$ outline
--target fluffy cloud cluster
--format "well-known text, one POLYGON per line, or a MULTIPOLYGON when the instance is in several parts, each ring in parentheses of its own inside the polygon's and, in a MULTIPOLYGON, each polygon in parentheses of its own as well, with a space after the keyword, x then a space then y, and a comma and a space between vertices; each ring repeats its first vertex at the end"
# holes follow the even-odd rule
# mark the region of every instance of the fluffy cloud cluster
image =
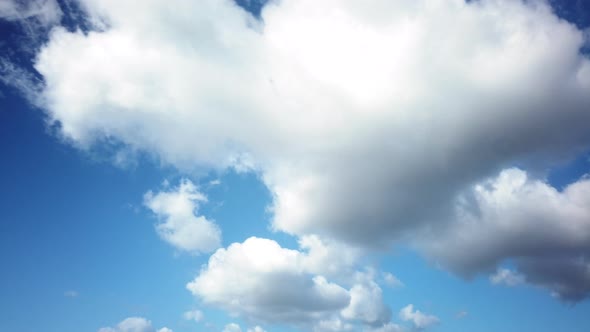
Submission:
MULTIPOLYGON (((589 293, 587 183, 583 179, 561 192, 506 167, 517 163, 544 168, 586 149, 590 142, 590 61, 579 52, 586 42, 583 32, 554 15, 549 5, 542 1, 484 0, 466 2, 462 0, 342 1, 285 0, 265 5, 259 21, 229 0, 182 2, 143 1, 141 6, 130 0, 81 0, 89 15, 104 23, 105 31, 85 33, 55 29, 46 47, 37 55, 36 68, 44 76, 43 105, 51 119, 60 124, 62 135, 82 148, 113 140, 137 150, 147 150, 181 169, 234 167, 257 170, 272 194, 273 229, 297 235, 318 234, 366 246, 384 246, 399 238, 416 241, 423 252, 463 275, 492 271, 501 260, 518 257, 517 268, 529 282, 549 288, 563 299, 579 300, 589 293), (433 243, 426 241, 432 228, 440 232, 433 243), (500 173, 496 182, 484 183, 500 173)), ((266 244, 295 266, 278 269, 320 302, 296 314, 304 316, 341 307, 350 294, 321 278, 298 279, 296 253, 266 244)), ((164 209, 164 238, 189 250, 213 249, 214 244, 199 248, 175 230, 187 220, 201 220, 190 225, 210 225, 187 209, 180 220, 164 209)), ((197 281, 235 264, 218 263, 231 258, 232 247, 216 253, 207 271, 191 285, 194 293, 204 292, 197 281)), ((252 298, 235 289, 247 312, 258 315, 255 306, 273 304, 274 297, 252 298)), ((204 297, 233 311, 239 307, 227 301, 230 288, 204 297)), ((275 275, 251 266, 241 266, 243 275, 263 273, 273 288, 275 275)), ((267 313, 273 317, 293 315, 275 308, 267 313)), ((253 248, 258 241, 247 241, 236 248, 253 248)), ((356 294, 373 294, 370 289, 356 294)))
MULTIPOLYGON (((242 316, 253 321, 276 323, 288 323, 309 329, 326 330, 335 324, 342 330, 348 325, 341 319, 373 326, 380 326, 389 322, 391 314, 388 308, 384 305, 380 288, 367 273, 357 272, 357 276, 349 281, 352 286, 348 289, 323 277, 323 272, 334 273, 333 266, 316 264, 322 257, 316 257, 317 252, 323 257, 331 248, 316 239, 304 239, 301 244, 315 243, 312 249, 299 251, 282 247, 273 240, 252 237, 241 243, 234 243, 228 247, 217 250, 210 258, 208 263, 194 280, 186 287, 206 304, 213 305, 242 316)), ((347 271, 348 267, 339 271, 347 271)))
POLYGON ((474 186, 473 190, 457 201, 455 219, 443 230, 436 231, 421 244, 428 254, 442 264, 464 275, 471 275, 480 271, 493 271, 500 262, 510 258, 515 262, 517 272, 501 269, 491 278, 493 282, 515 285, 525 281, 548 288, 556 295, 564 300, 573 301, 581 300, 590 293, 590 179, 584 178, 559 191, 542 181, 531 178, 524 171, 517 169, 507 169, 495 178, 490 179, 474 186))
POLYGON ((436 316, 425 314, 418 310, 414 310, 413 304, 410 304, 405 307, 401 309, 399 314, 400 318, 404 321, 409 321, 413 323, 414 327, 420 330, 425 329, 431 326, 439 323, 439 319, 436 316))
POLYGON ((221 232, 217 225, 203 216, 197 216, 199 203, 206 202, 207 198, 203 194, 199 192, 196 186, 189 180, 184 179, 180 182, 179 186, 168 191, 162 191, 157 193, 149 192, 144 195, 144 204, 163 221, 156 225, 156 229, 161 238, 180 250, 195 253, 206 252, 210 252, 221 246, 221 232))
POLYGON ((98 332, 173 332, 171 329, 164 327, 160 329, 156 330, 152 325, 151 321, 141 317, 129 317, 120 322, 116 327, 105 327, 98 330, 98 332))

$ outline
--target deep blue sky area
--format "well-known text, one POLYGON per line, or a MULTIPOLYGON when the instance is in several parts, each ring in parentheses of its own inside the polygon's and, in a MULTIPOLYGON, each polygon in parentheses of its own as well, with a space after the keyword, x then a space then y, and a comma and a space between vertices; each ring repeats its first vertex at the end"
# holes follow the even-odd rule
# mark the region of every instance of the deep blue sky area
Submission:
MULTIPOLYGON (((144 195, 149 191, 158 192, 177 185, 181 179, 190 179, 208 199, 199 206, 198 213, 215 222, 223 232, 222 247, 241 242, 252 236, 273 239, 286 248, 298 249, 297 236, 272 229, 271 193, 257 172, 241 172, 234 170, 181 171, 149 152, 139 151, 131 162, 121 165, 114 162, 112 151, 119 147, 105 144, 83 149, 60 135, 59 124, 49 124, 44 110, 34 105, 17 89, 0 81, 0 332, 93 332, 102 327, 113 326, 127 317, 145 317, 153 322, 154 330, 112 330, 116 332, 154 332, 165 325, 175 332, 206 331, 221 331, 231 321, 240 324, 243 332, 259 323, 268 332, 295 331, 293 325, 252 321, 241 315, 232 315, 216 306, 209 306, 186 290, 186 284, 195 278, 208 261, 209 254, 192 254, 181 251, 161 239, 155 229, 159 219, 144 205, 144 195), (199 309, 206 318, 199 322, 185 320, 183 312, 199 309)), ((411 246, 393 245, 390 249, 369 253, 364 260, 377 270, 391 273, 404 283, 403 287, 382 286, 384 302, 391 308, 394 322, 399 322, 398 311, 411 302, 423 312, 436 315, 440 321, 431 331, 510 332, 590 332, 590 302, 586 299, 574 304, 561 302, 539 286, 525 284, 514 287, 491 285, 488 275, 478 274, 471 278, 463 278, 417 253, 411 246)), ((0 17, 0 60, 7 59, 25 69, 42 85, 42 76, 33 69, 36 51, 28 47, 30 41, 18 24, 0 17)), ((548 183, 559 190, 587 175, 590 170, 590 154, 585 152, 556 166, 545 173, 548 183)), ((548 0, 559 16, 585 30, 590 26, 590 0, 548 0)), ((62 24, 72 30, 76 27, 89 28, 76 20, 81 14, 77 8, 67 13, 64 1, 58 0, 64 12, 62 24)), ((235 0, 259 18, 265 0, 235 0)), ((5 62, 0 61, 0 75, 6 75, 5 62)), ((500 263, 510 269, 511 261, 500 263)), ((419 331, 409 325, 407 331, 419 331)), ((47 40, 42 36, 37 46, 47 40)))

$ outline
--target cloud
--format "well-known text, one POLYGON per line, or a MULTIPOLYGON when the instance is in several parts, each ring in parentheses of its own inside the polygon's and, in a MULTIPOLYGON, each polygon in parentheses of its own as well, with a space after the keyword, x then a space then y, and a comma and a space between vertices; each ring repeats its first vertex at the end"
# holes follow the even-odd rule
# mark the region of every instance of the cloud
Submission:
POLYGON ((348 331, 352 331, 355 326, 337 317, 334 317, 326 319, 320 320, 313 328, 313 332, 331 332, 348 331))
POLYGON ((241 328, 238 324, 234 323, 229 323, 231 324, 228 324, 224 327, 223 332, 242 332, 241 328))
POLYGON ((494 284, 498 285, 499 284, 503 284, 509 286, 516 286, 521 284, 525 282, 525 277, 511 270, 501 268, 503 269, 498 269, 496 273, 490 276, 490 281, 494 284))
POLYGON ((204 317, 204 314, 201 312, 203 311, 197 310, 196 309, 194 310, 186 311, 183 315, 184 319, 193 321, 198 322, 202 321, 204 317))
POLYGON ((206 304, 218 306, 232 313, 243 315, 250 319, 268 322, 282 322, 295 323, 312 321, 345 308, 351 300, 347 290, 336 284, 330 282, 321 276, 312 274, 304 268, 305 255, 298 251, 280 247, 275 241, 252 237, 241 243, 234 243, 226 249, 219 249, 210 257, 209 262, 195 279, 187 285, 188 289, 206 304))
POLYGON ((527 172, 519 169, 503 170, 497 177, 485 180, 473 186, 472 190, 457 201, 455 219, 443 230, 434 232, 419 245, 431 257, 444 266, 466 276, 479 272, 493 271, 500 262, 510 259, 515 264, 515 271, 501 269, 491 278, 492 282, 514 285, 525 282, 547 288, 561 299, 568 301, 576 301, 585 298, 590 292, 590 178, 582 178, 559 191, 543 181, 531 178, 527 172))
POLYGON ((78 297, 79 295, 79 293, 78 292, 73 290, 68 290, 70 291, 65 291, 64 294, 65 297, 74 298, 78 297))
POLYGON ((344 318, 351 320, 359 320, 374 327, 381 326, 388 323, 391 319, 391 310, 384 304, 381 289, 372 279, 372 277, 366 277, 368 276, 360 273, 360 279, 350 290, 350 303, 341 313, 344 318))
POLYGON ((108 22, 106 31, 84 33, 55 29, 34 65, 46 82, 41 95, 46 112, 65 138, 82 148, 111 141, 158 156, 162 162, 186 171, 233 168, 258 172, 272 194, 272 229, 300 236, 314 234, 365 247, 387 247, 394 241, 427 242, 429 229, 443 234, 431 245, 419 246, 423 252, 463 276, 492 271, 501 260, 520 258, 516 268, 529 282, 547 287, 565 299, 579 300, 588 294, 586 231, 572 232, 585 224, 582 192, 586 186, 582 180, 562 194, 534 183, 516 194, 472 186, 497 175, 513 177, 510 165, 521 164, 535 174, 588 148, 590 141, 590 61, 579 52, 586 42, 582 31, 557 17, 545 2, 500 0, 372 1, 367 2, 288 0, 267 4, 258 20, 228 0, 179 3, 173 6, 152 0, 138 6, 132 0, 83 0, 89 16, 108 22), (548 273, 559 261, 567 264, 567 274, 548 273), (482 228, 495 234, 479 242, 482 228), (535 217, 540 222, 523 241, 535 217), (554 201, 541 205, 535 195, 554 201), (500 214, 512 223, 501 222, 500 214), (505 193, 511 200, 501 201, 505 193))
POLYGON ((5 0, 0 3, 0 19, 11 21, 21 21, 27 19, 33 19, 37 22, 45 26, 50 26, 59 23, 62 13, 59 4, 54 0, 35 0, 23 2, 12 0, 5 0))
POLYGON ((190 180, 183 179, 178 186, 167 191, 163 191, 156 193, 150 191, 145 194, 144 199, 144 204, 148 208, 163 221, 155 226, 160 237, 178 249, 184 251, 193 253, 210 252, 221 246, 221 232, 217 225, 203 216, 197 215, 200 202, 206 202, 207 199, 190 180))
POLYGON ((391 312, 384 302, 381 289, 374 279, 374 273, 370 270, 366 272, 356 270, 357 261, 348 256, 343 245, 313 236, 309 236, 300 240, 300 250, 283 248, 274 240, 252 237, 241 243, 234 243, 215 252, 194 280, 186 287, 205 304, 215 306, 253 322, 274 323, 287 324, 301 329, 317 331, 347 331, 359 326, 379 327, 390 322, 391 312), (340 258, 330 251, 344 249, 340 258), (319 264, 331 257, 334 258, 333 264, 319 264), (329 275, 333 276, 333 280, 327 279, 329 275))
POLYGON ((255 326, 255 327, 247 329, 247 332, 265 332, 267 331, 263 329, 263 328, 259 326, 255 326))
POLYGON ((388 272, 383 272, 382 275, 384 281, 387 286, 395 288, 399 287, 403 287, 404 285, 396 276, 388 272))
POLYGON ((120 322, 116 327, 105 327, 98 330, 98 332, 172 332, 172 330, 165 327, 158 330, 152 327, 151 321, 141 317, 129 317, 120 322))
POLYGON ((455 316, 458 319, 462 319, 468 316, 469 315, 468 311, 464 310, 460 310, 462 311, 457 312, 455 316))
POLYGON ((434 325, 438 324, 440 321, 436 316, 430 315, 425 314, 418 310, 414 310, 413 304, 409 304, 400 310, 399 317, 404 321, 409 321, 418 329, 425 329, 434 325))

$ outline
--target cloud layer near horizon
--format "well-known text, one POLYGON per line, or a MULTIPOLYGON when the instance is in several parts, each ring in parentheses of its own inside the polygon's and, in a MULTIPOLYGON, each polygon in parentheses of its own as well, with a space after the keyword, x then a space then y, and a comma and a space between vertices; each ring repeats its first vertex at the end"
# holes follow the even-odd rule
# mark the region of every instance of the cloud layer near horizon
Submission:
POLYGON ((410 242, 432 259, 463 276, 492 271, 504 260, 519 257, 517 268, 529 282, 546 287, 565 300, 581 300, 590 292, 588 184, 583 178, 560 193, 533 175, 588 148, 590 141, 590 61, 579 52, 585 41, 582 31, 555 16, 544 2, 493 0, 466 3, 460 0, 412 1, 336 1, 286 0, 265 5, 259 21, 229 0, 168 3, 147 0, 139 8, 134 1, 83 0, 89 15, 109 28, 87 34, 56 28, 37 57, 36 68, 45 78, 44 107, 65 138, 82 148, 113 141, 154 155, 182 170, 234 168, 259 172, 272 194, 272 228, 298 236, 314 234, 366 247, 382 247, 401 240, 410 242), (429 242, 431 232, 443 235, 429 242), (510 168, 517 163, 528 171, 510 168))

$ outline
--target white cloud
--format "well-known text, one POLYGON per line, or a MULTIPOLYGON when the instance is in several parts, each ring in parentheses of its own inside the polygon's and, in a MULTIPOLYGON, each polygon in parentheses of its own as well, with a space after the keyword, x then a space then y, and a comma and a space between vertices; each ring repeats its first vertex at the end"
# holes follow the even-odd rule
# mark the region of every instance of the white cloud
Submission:
POLYGON ((247 332, 265 332, 267 331, 263 329, 263 328, 259 326, 255 326, 255 327, 247 329, 247 332))
POLYGON ((74 298, 78 297, 79 295, 80 294, 76 291, 72 290, 67 290, 69 291, 65 291, 64 294, 65 297, 74 298))
POLYGON ((497 177, 480 182, 456 202, 456 219, 443 230, 436 230, 419 244, 428 255, 446 267, 468 276, 478 272, 494 271, 501 261, 510 259, 514 262, 516 271, 502 269, 491 279, 511 285, 526 282, 547 288, 566 301, 579 301, 590 293, 590 195, 590 179, 583 178, 558 191, 543 181, 532 178, 524 171, 516 169, 502 171, 497 177))
POLYGON ((215 252, 194 280, 186 287, 205 304, 222 308, 233 314, 241 316, 251 321, 273 323, 285 323, 301 329, 319 331, 345 331, 359 325, 376 327, 388 323, 391 317, 390 309, 385 305, 381 289, 374 279, 374 271, 365 272, 357 271, 356 249, 312 235, 299 239, 300 250, 283 248, 274 240, 252 237, 241 243, 234 243, 215 252))
POLYGON ((11 21, 20 21, 31 18, 35 20, 39 23, 45 26, 49 26, 57 23, 61 20, 62 13, 58 3, 54 0, 29 0, 25 2, 10 0, 4 0, 0 2, 0 19, 3 19, 11 21))
POLYGON ((229 323, 224 327, 223 332, 242 332, 241 328, 238 324, 234 323, 229 323))
POLYGON ((508 269, 500 268, 502 269, 498 269, 496 273, 490 276, 490 281, 494 284, 498 285, 499 284, 503 284, 509 286, 516 286, 521 284, 525 282, 524 276, 518 273, 508 269))
POLYGON ((418 329, 425 329, 434 325, 438 324, 440 321, 436 316, 425 314, 418 310, 414 310, 413 304, 409 304, 400 310, 399 317, 404 321, 408 321, 412 322, 414 326, 418 329))
POLYGON ((116 327, 105 327, 98 330, 98 332, 172 332, 172 330, 165 327, 160 329, 156 331, 153 327, 151 321, 141 317, 129 317, 120 322, 116 327))
POLYGON ((194 322, 199 322, 203 320, 204 316, 203 312, 195 309, 196 310, 192 310, 186 311, 183 315, 184 319, 189 320, 196 321, 194 322))
POLYGON ((330 332, 351 331, 354 329, 354 325, 348 323, 341 319, 336 317, 332 317, 332 318, 320 320, 313 328, 313 332, 330 332))
POLYGON ((402 282, 394 275, 388 272, 384 272, 383 274, 382 272, 383 279, 386 285, 393 288, 402 287, 404 286, 403 282, 402 282))
POLYGON ((381 326, 387 323, 391 320, 391 310, 384 304, 381 289, 373 280, 372 276, 360 273, 357 276, 358 281, 350 290, 350 304, 346 308, 342 310, 342 317, 351 320, 359 320, 371 326, 381 326))
POLYGON ((197 215, 200 202, 206 202, 206 198, 190 180, 182 179, 179 186, 166 191, 162 191, 157 193, 149 192, 144 195, 144 204, 163 221, 156 226, 157 231, 161 238, 180 250, 194 253, 207 252, 211 252, 220 246, 221 240, 221 232, 217 225, 203 216, 197 215))
POLYGON ((272 228, 299 236, 313 234, 370 247, 380 247, 398 239, 415 238, 426 229, 435 229, 446 235, 433 244, 450 247, 429 255, 463 274, 493 271, 499 260, 515 258, 526 248, 535 251, 516 266, 531 282, 548 287, 565 299, 581 299, 588 293, 586 232, 571 232, 584 224, 583 196, 571 192, 585 188, 583 181, 565 194, 552 194, 543 187, 534 193, 556 199, 548 215, 567 222, 558 224, 538 212, 547 210, 525 192, 510 196, 508 205, 496 205, 486 188, 472 194, 483 199, 484 223, 497 235, 480 243, 460 234, 478 234, 478 217, 456 215, 456 200, 468 199, 472 184, 481 182, 510 165, 523 163, 544 169, 590 146, 590 60, 579 53, 584 41, 583 32, 555 16, 547 4, 534 1, 490 0, 346 1, 283 0, 266 5, 260 23, 229 0, 170 3, 147 1, 140 6, 130 0, 83 0, 90 15, 108 22, 109 30, 85 34, 55 29, 47 46, 37 56, 36 67, 47 82, 41 97, 50 119, 60 124, 62 135, 83 149, 106 140, 119 142, 137 151, 145 150, 182 170, 233 168, 258 171, 272 194, 272 228), (519 241, 530 225, 519 213, 511 214, 515 227, 491 220, 509 205, 511 211, 528 211, 542 222, 533 229, 536 236, 519 241), (553 275, 549 271, 566 261, 568 275, 553 275), (460 247, 457 258, 446 254, 460 247))
POLYGON ((234 314, 239 314, 251 319, 269 322, 286 322, 295 323, 311 321, 345 308, 349 304, 350 296, 347 290, 336 284, 327 281, 324 277, 312 274, 304 268, 305 255, 298 251, 280 247, 275 241, 252 237, 241 243, 234 243, 227 248, 217 250, 195 280, 188 284, 187 288, 205 303, 223 308, 234 314))

